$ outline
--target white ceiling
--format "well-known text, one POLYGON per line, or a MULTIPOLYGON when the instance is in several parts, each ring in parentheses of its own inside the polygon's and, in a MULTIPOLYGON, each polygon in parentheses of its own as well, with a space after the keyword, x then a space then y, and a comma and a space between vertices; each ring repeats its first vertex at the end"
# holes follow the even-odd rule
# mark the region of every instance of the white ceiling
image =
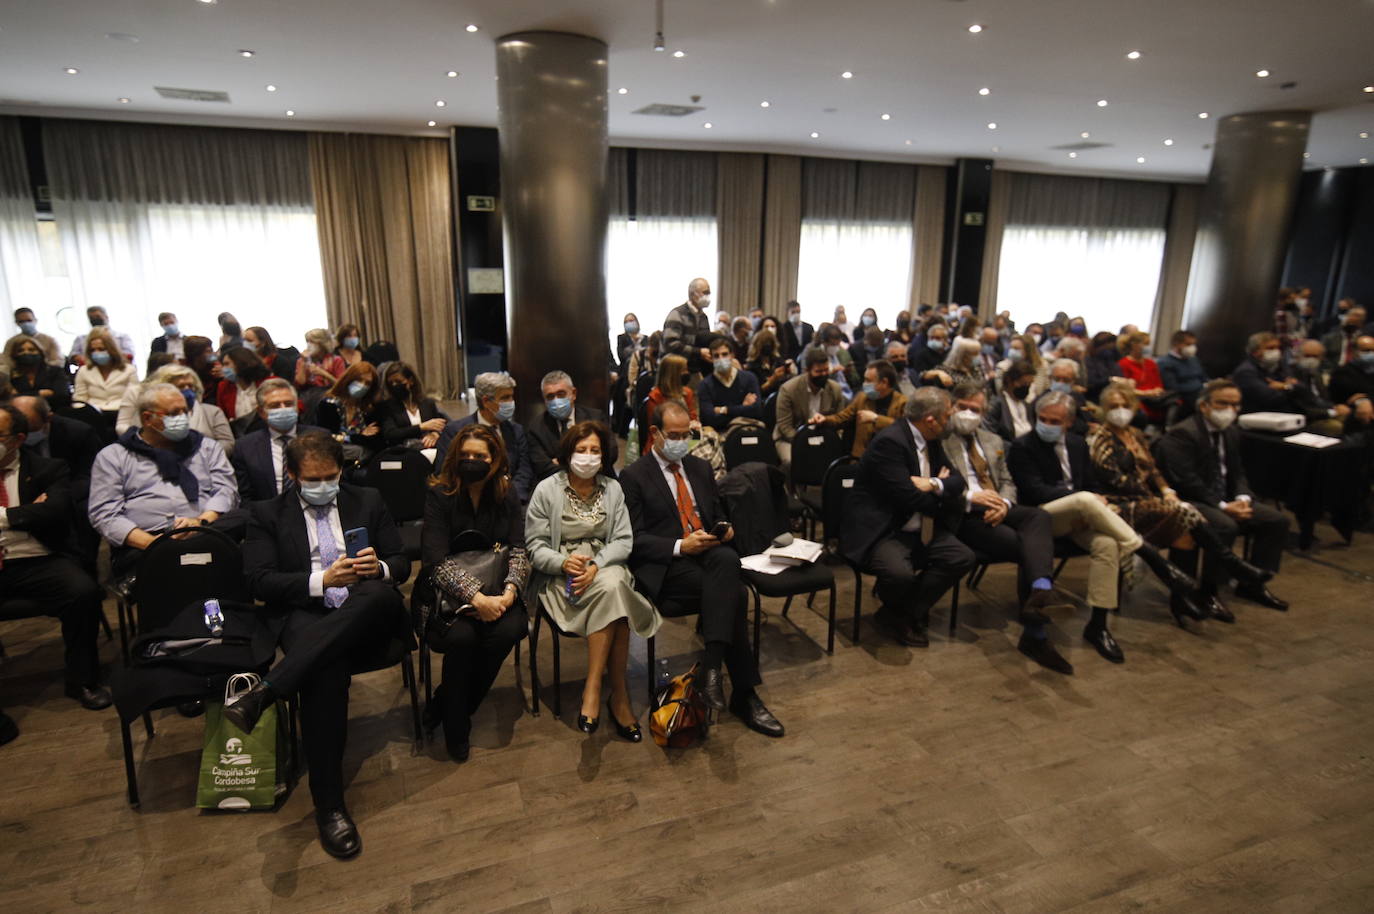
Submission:
POLYGON ((467 0, 387 0, 217 0, 0 0, 0 112, 403 133, 440 133, 445 126, 496 124, 493 38, 510 32, 548 27, 602 37, 610 44, 610 135, 616 144, 792 152, 931 162, 963 156, 992 157, 1005 167, 1158 178, 1203 178, 1218 116, 1243 111, 1285 108, 1314 110, 1308 167, 1353 165, 1374 155, 1374 107, 1368 39, 1374 35, 1374 0, 689 0, 667 0, 667 53, 653 52, 653 0, 467 0), (631 111, 650 102, 687 103, 698 94, 707 110, 680 120, 634 116, 631 111), (228 91, 228 104, 164 101, 154 85, 228 91), (1078 142, 1082 131, 1112 146, 1069 156, 1049 147, 1078 142), (107 32, 138 36, 137 42, 107 37, 107 32))

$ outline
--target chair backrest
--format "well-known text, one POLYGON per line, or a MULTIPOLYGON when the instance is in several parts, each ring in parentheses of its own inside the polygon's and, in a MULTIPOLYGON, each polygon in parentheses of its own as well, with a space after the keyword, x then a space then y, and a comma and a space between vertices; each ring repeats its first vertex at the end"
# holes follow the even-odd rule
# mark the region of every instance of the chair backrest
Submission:
POLYGON ((647 445, 649 430, 649 424, 651 420, 648 407, 649 401, 648 395, 636 401, 638 402, 635 415, 637 427, 640 433, 640 444, 642 448, 647 445))
POLYGON ((820 485, 823 481, 826 470, 835 460, 844 455, 844 446, 836 430, 827 426, 802 426, 793 438, 790 479, 794 486, 820 485))
POLYGON ((53 410, 55 414, 63 417, 80 421, 94 429, 104 444, 113 443, 116 439, 111 422, 107 420, 102 412, 93 405, 77 400, 73 400, 70 405, 53 410))
POLYGON ((209 527, 192 527, 158 537, 144 552, 137 564, 133 594, 140 631, 151 631, 164 627, 190 602, 212 598, 245 601, 249 599, 243 571, 242 555, 239 545, 225 533, 209 527))
POLYGON ((737 427, 729 430, 724 441, 724 454, 727 468, 733 469, 747 462, 760 462, 776 467, 779 462, 775 445, 765 429, 759 428, 737 427))
POLYGON ((765 399, 763 405, 763 420, 767 430, 770 435, 776 423, 778 391, 774 390, 765 399))
POLYGON ((421 452, 412 448, 388 448, 369 460, 366 471, 366 483, 380 492, 389 512, 397 523, 423 519, 427 479, 433 472, 433 466, 421 452))
POLYGON ((822 522, 826 538, 839 538, 841 523, 845 503, 849 498, 856 483, 859 467, 859 459, 846 454, 832 462, 826 471, 822 485, 822 522))

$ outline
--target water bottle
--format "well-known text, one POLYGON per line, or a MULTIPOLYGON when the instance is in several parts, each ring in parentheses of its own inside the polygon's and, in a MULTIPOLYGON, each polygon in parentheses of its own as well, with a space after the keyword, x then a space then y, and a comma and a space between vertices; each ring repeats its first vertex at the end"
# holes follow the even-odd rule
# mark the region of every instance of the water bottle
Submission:
POLYGON ((212 636, 217 638, 222 637, 224 620, 218 599, 211 599, 204 601, 204 617, 205 623, 212 636))
POLYGON ((668 687, 671 681, 668 660, 665 658, 661 658, 656 662, 657 669, 655 693, 659 693, 668 687))

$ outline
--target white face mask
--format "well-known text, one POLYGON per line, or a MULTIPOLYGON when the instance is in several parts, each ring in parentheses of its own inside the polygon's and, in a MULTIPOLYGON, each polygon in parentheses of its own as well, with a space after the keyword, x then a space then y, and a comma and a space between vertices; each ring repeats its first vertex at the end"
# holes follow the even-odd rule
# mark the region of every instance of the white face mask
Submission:
POLYGON ((569 468, 578 477, 584 479, 590 479, 598 473, 602 465, 602 458, 599 454, 575 453, 570 457, 569 468))
POLYGON ((697 300, 697 307, 702 310, 709 308, 712 300, 710 294, 704 294, 697 300))
POLYGON ((1271 368, 1278 365, 1282 357, 1281 351, 1276 349, 1261 351, 1260 360, 1263 365, 1271 368))
POLYGON ((1212 409, 1207 413, 1207 417, 1211 425, 1222 432, 1232 425, 1236 418, 1236 410, 1230 407, 1222 409, 1212 409))
POLYGON ((1196 357, 1197 351, 1197 346, 1194 344, 1188 344, 1180 348, 1180 354, 1183 358, 1188 359, 1196 357))
POLYGON ((961 436, 969 436, 977 429, 981 422, 981 414, 967 409, 956 412, 952 418, 952 423, 955 433, 961 436))
POLYGON ((1105 417, 1108 423, 1119 428, 1123 428, 1129 425, 1134 417, 1134 413, 1131 409, 1124 407, 1117 407, 1107 411, 1105 417))

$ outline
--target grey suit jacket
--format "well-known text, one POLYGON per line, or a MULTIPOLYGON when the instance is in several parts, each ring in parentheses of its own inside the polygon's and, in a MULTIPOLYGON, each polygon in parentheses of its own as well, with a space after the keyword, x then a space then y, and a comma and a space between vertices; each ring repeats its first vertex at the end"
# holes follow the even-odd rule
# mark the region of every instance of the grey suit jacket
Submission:
MULTIPOLYGON (((773 439, 791 442, 797 429, 810 418, 808 376, 804 373, 782 384, 779 390, 773 439)), ((846 404, 840 385, 832 380, 828 380, 820 395, 820 414, 831 415, 840 411, 846 404)))
MULTIPOLYGON (((999 495, 1013 504, 1017 504, 1017 490, 1007 463, 1005 452, 1008 445, 999 435, 980 427, 974 433, 988 465, 988 469, 999 495)), ((950 464, 968 478, 973 478, 971 472, 967 470, 964 451, 964 438, 952 433, 941 442, 945 454, 950 464)))

